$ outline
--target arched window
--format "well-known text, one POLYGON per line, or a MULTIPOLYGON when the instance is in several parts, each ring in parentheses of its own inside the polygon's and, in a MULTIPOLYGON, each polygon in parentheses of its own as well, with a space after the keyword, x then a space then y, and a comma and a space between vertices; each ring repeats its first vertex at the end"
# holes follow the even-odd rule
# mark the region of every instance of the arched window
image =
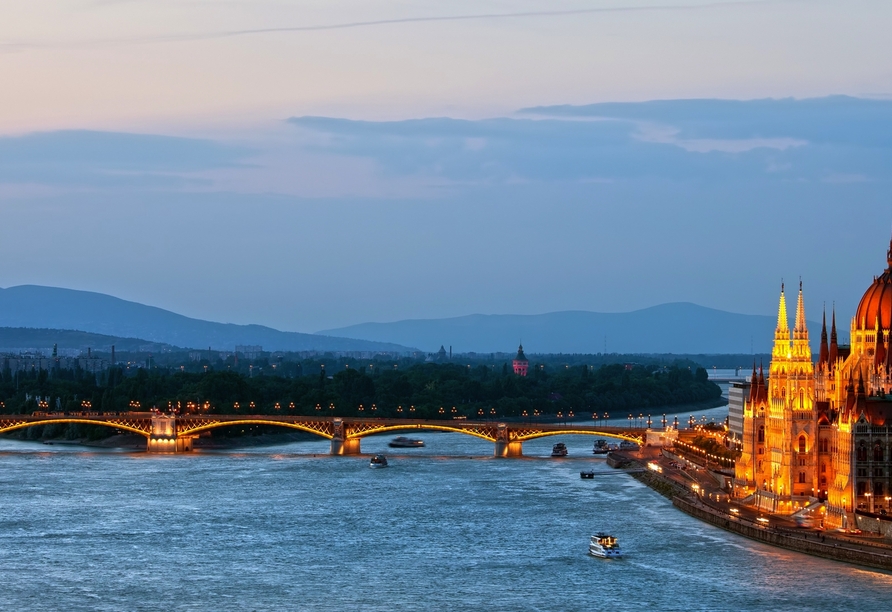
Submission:
POLYGON ((826 463, 822 462, 820 465, 820 473, 824 474, 825 472, 826 474, 826 463))
POLYGON ((758 442, 760 443, 764 443, 765 439, 765 437, 764 426, 760 426, 758 432, 758 442))
POLYGON ((867 449, 864 441, 862 440, 859 445, 857 449, 856 456, 856 461, 867 461, 867 449))
POLYGON ((804 408, 804 390, 800 388, 799 393, 799 408, 802 409, 804 408))
POLYGON ((880 443, 878 442, 874 445, 873 460, 876 461, 883 461, 883 449, 880 443))
POLYGON ((828 451, 828 439, 826 438, 821 438, 819 442, 819 452, 823 453, 827 453, 828 451))
POLYGON ((806 451, 806 447, 807 441, 805 435, 800 435, 798 441, 799 453, 805 453, 806 451))
POLYGON ((800 484, 804 484, 806 481, 806 476, 805 472, 799 472, 799 478, 798 480, 800 484))

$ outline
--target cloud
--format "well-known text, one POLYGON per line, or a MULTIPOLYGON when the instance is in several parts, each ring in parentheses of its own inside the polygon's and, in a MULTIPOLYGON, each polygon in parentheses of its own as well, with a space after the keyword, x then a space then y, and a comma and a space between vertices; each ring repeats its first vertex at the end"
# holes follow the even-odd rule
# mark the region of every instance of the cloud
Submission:
POLYGON ((837 97, 808 100, 763 100, 748 102, 716 100, 687 100, 524 109, 514 117, 474 121, 443 118, 388 122, 357 121, 319 117, 294 117, 288 122, 315 136, 307 150, 374 160, 383 175, 440 178, 457 185, 564 181, 578 183, 647 179, 719 182, 790 180, 824 181, 833 176, 885 177, 892 158, 892 102, 837 97))
POLYGON ((208 140, 123 133, 86 131, 55 131, 0 138, 0 184, 47 185, 89 188, 163 188, 168 189, 207 185, 208 181, 200 176, 201 172, 222 168, 232 168, 238 166, 249 151, 208 140))
MULTIPOLYGON (((328 24, 271 27, 133 37, 125 38, 51 42, 29 41, 0 42, 0 52, 12 52, 30 49, 73 49, 200 41, 259 35, 312 32, 423 23, 466 21, 482 21, 605 14, 652 12, 699 11, 748 6, 758 6, 801 3, 801 0, 733 0, 722 2, 705 2, 681 4, 658 4, 559 10, 521 11, 513 12, 454 15, 426 16, 356 21, 328 24)), ((120 2, 111 1, 99 4, 116 4, 120 2)))
POLYGON ((606 103, 578 106, 569 105, 527 108, 519 111, 518 115, 571 119, 607 118, 671 126, 677 130, 680 139, 720 139, 785 138, 822 144, 889 147, 892 142, 892 100, 863 99, 844 96, 831 96, 821 98, 805 99, 718 100, 712 99, 664 100, 635 103, 606 103))

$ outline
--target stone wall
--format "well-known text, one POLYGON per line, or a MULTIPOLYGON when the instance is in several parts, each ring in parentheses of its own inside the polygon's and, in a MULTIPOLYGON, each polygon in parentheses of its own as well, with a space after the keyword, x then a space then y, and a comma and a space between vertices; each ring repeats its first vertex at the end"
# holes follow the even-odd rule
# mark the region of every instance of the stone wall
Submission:
POLYGON ((783 548, 820 557, 886 570, 892 570, 892 556, 878 552, 870 552, 847 547, 842 543, 822 542, 818 539, 808 539, 805 532, 801 535, 795 535, 767 528, 741 520, 713 510, 696 502, 687 500, 680 497, 675 497, 672 504, 688 514, 705 522, 748 538, 783 548))

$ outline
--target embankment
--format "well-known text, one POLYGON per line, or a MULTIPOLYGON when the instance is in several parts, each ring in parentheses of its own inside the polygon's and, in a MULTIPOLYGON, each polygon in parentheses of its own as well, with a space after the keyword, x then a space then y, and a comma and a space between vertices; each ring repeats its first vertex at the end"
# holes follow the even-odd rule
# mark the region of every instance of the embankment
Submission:
POLYGON ((883 553, 863 550, 846 546, 845 542, 836 541, 832 542, 821 541, 818 534, 805 532, 798 534, 793 534, 780 530, 765 527, 717 511, 696 501, 676 496, 673 500, 673 505, 688 514, 703 521, 726 530, 760 542, 794 551, 838 561, 842 561, 883 570, 892 571, 892 555, 883 553))

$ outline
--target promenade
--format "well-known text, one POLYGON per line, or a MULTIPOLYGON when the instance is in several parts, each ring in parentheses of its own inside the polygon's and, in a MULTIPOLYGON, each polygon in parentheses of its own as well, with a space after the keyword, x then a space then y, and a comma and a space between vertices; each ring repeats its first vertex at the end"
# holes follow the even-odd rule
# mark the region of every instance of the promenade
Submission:
POLYGON ((790 517, 768 514, 730 499, 711 471, 690 461, 678 461, 667 456, 658 448, 644 448, 637 452, 620 454, 626 459, 651 468, 633 476, 672 500, 675 507, 692 516, 720 528, 767 544, 802 553, 892 572, 892 542, 878 534, 857 533, 798 527, 790 517))

